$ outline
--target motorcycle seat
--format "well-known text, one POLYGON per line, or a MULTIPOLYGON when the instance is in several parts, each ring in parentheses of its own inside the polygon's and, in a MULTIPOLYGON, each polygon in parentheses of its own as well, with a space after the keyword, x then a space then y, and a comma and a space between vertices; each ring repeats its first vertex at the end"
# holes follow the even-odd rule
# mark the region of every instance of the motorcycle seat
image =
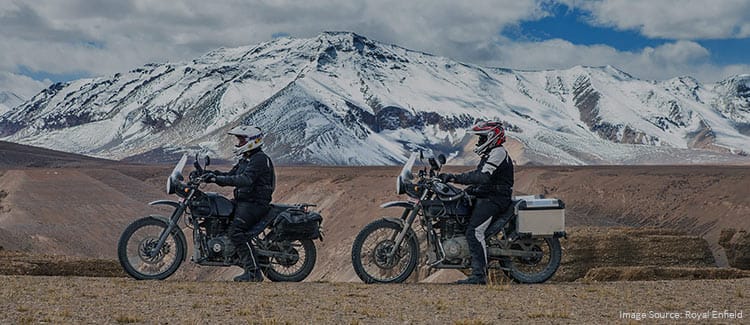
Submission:
POLYGON ((504 212, 499 215, 499 217, 510 217, 515 214, 516 210, 516 208, 521 201, 524 201, 522 200, 512 200, 511 204, 509 206, 504 212))
POLYGON ((272 208, 272 209, 287 210, 285 209, 296 208, 300 206, 298 205, 294 205, 278 203, 272 203, 270 204, 272 208))
POLYGON ((270 204, 271 208, 269 211, 269 215, 275 216, 284 211, 291 209, 299 208, 299 205, 282 204, 278 203, 272 203, 270 204))
POLYGON ((515 215, 518 204, 524 200, 512 200, 510 206, 503 212, 497 216, 493 217, 491 223, 485 232, 485 236, 490 237, 496 234, 501 231, 504 226, 506 222, 512 222, 512 217, 515 215), (500 220, 505 220, 505 223, 501 223, 500 220))

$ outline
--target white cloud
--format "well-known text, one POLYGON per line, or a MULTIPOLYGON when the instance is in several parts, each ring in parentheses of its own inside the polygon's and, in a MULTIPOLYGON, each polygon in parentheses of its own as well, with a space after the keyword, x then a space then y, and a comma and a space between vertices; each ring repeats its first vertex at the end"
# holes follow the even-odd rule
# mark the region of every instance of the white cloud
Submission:
POLYGON ((0 91, 10 91, 24 99, 28 99, 32 97, 40 91, 51 84, 51 81, 47 80, 43 81, 38 81, 26 76, 0 71, 0 91))
POLYGON ((638 78, 649 80, 662 80, 674 77, 689 75, 705 82, 711 82, 719 80, 731 75, 750 72, 750 65, 736 65, 725 67, 715 65, 710 62, 710 55, 709 51, 694 41, 678 41, 665 44, 655 48, 649 47, 634 52, 620 51, 612 47, 604 45, 577 45, 565 40, 554 39, 541 42, 521 42, 501 44, 496 47, 500 60, 489 63, 499 66, 533 70, 542 69, 565 69, 577 65, 599 66, 612 65, 638 78))
POLYGON ((223 0, 209 1, 195 0, 173 1, 149 0, 126 0, 107 2, 84 0, 40 0, 36 1, 12 1, 0 10, 0 70, 13 70, 20 66, 53 73, 90 72, 94 74, 108 74, 129 69, 148 62, 193 58, 213 49, 254 44, 271 39, 273 34, 286 33, 294 37, 311 37, 325 30, 343 30, 357 32, 369 37, 415 49, 464 59, 472 57, 471 49, 482 43, 491 43, 504 26, 544 15, 537 0, 508 0, 502 1, 480 0, 467 1, 429 0, 408 1, 398 0, 372 1, 330 0, 315 1, 267 0, 243 1, 223 0))
MULTIPOLYGON (((106 75, 128 70, 146 63, 192 59, 216 48, 248 45, 270 40, 274 34, 283 33, 296 37, 312 37, 327 29, 353 31, 373 39, 477 64, 532 69, 566 68, 576 65, 614 65, 641 78, 660 79, 689 74, 712 81, 727 76, 721 74, 746 69, 745 65, 723 67, 710 64, 710 52, 693 41, 676 42, 632 52, 623 52, 606 45, 580 46, 560 39, 540 42, 512 42, 499 34, 502 30, 526 20, 535 20, 548 15, 550 0, 416 0, 412 1, 398 0, 367 1, 341 0, 298 1, 292 0, 213 1, 193 0, 172 1, 146 0, 95 1, 91 0, 38 0, 32 1, 0 0, 0 71, 18 71, 19 67, 48 73, 106 75)), ((665 1, 590 1, 564 0, 590 11, 597 24, 611 25, 623 29, 640 29, 646 35, 657 37, 675 37, 681 35, 727 35, 732 38, 750 34, 748 2, 717 1, 710 4, 688 0, 675 2, 665 1)))
POLYGON ((575 0, 560 0, 568 5, 580 8, 590 12, 592 16, 591 23, 598 25, 615 27, 622 30, 637 30, 644 35, 653 38, 692 40, 709 39, 744 38, 750 37, 750 1, 744 0, 609 0, 596 1, 575 0))

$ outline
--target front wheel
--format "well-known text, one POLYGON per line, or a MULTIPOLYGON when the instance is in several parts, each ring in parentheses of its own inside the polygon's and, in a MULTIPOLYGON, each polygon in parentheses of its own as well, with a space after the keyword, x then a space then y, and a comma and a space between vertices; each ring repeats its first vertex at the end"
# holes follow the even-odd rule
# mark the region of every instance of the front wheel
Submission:
POLYGON ((268 258, 269 266, 263 270, 268 279, 275 282, 299 282, 305 279, 313 270, 316 260, 316 247, 313 240, 307 239, 302 240, 288 241, 273 243, 271 249, 275 253, 268 258))
POLYGON ((162 232, 168 228, 168 220, 154 217, 147 217, 135 221, 127 227, 121 236, 118 243, 118 260, 126 272, 137 280, 161 280, 167 278, 175 272, 185 258, 186 250, 185 236, 180 229, 175 229, 169 234, 161 249, 157 251, 155 250, 162 232))
POLYGON ((379 219, 369 224, 362 229, 354 241, 352 248, 352 261, 355 272, 364 283, 401 283, 409 277, 417 266, 419 258, 419 246, 416 235, 413 230, 409 229, 401 243, 392 256, 388 254, 393 252, 396 236, 404 229, 400 224, 383 219, 379 219))
POLYGON ((505 274, 516 282, 528 284, 545 282, 554 275, 560 264, 562 252, 560 243, 558 238, 546 237, 542 238, 534 238, 518 240, 511 244, 511 249, 540 253, 537 257, 515 257, 505 260, 504 265, 506 269, 505 274))

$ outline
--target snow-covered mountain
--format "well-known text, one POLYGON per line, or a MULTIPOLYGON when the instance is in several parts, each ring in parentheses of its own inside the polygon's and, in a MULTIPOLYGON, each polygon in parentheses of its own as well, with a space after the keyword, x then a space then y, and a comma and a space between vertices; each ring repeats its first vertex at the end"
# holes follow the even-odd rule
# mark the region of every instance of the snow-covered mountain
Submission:
POLYGON ((423 148, 452 153, 456 163, 470 158, 470 140, 463 131, 477 118, 505 121, 515 159, 522 163, 557 164, 672 163, 746 161, 750 146, 750 75, 735 76, 716 84, 705 85, 687 76, 664 81, 642 81, 612 67, 576 67, 565 70, 527 71, 481 67, 370 40, 360 35, 344 32, 327 32, 310 39, 281 38, 254 46, 218 49, 189 62, 152 64, 108 77, 81 80, 52 85, 15 110, 0 117, 0 137, 5 140, 113 159, 135 159, 158 160, 176 151, 199 148, 230 159, 232 142, 225 134, 228 129, 242 122, 256 124, 268 132, 266 150, 280 163, 360 165, 392 164, 404 161, 410 149, 423 148))
POLYGON ((15 107, 25 102, 25 100, 16 94, 10 91, 6 90, 0 90, 0 116, 6 113, 15 107))

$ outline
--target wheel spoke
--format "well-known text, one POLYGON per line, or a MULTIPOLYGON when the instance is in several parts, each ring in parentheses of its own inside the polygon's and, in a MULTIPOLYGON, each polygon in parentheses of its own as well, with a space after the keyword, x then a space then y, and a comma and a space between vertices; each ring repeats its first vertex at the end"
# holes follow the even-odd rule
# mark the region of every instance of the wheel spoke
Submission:
POLYGON ((511 248, 515 250, 520 250, 530 253, 536 253, 536 256, 531 256, 515 257, 510 260, 510 274, 516 281, 527 283, 536 283, 545 281, 553 275, 559 265, 560 260, 559 251, 559 246, 555 238, 531 238, 533 239, 520 240, 511 244, 511 248))
POLYGON ((279 244, 277 248, 286 255, 278 257, 271 257, 270 262, 272 269, 278 273, 285 276, 291 276, 300 271, 307 257, 304 247, 301 242, 297 241, 285 245, 279 244))
POLYGON ((153 276, 164 272, 171 267, 177 258, 176 249, 176 243, 173 234, 170 234, 159 252, 153 252, 157 244, 161 233, 164 228, 156 225, 149 225, 137 229, 132 235, 128 241, 127 246, 127 257, 130 264, 136 271, 148 276, 153 276))
POLYGON ((360 254, 360 258, 364 271, 376 280, 383 282, 389 282, 394 280, 403 274, 408 269, 411 258, 411 249, 404 247, 411 244, 407 239, 402 240, 401 246, 394 252, 393 256, 387 256, 393 251, 394 245, 394 241, 399 232, 395 229, 387 228, 379 228, 370 233, 364 240, 360 254))
POLYGON ((302 240, 275 242, 268 242, 267 249, 275 252, 274 256, 268 256, 268 266, 264 271, 267 277, 273 281, 296 282, 304 280, 312 271, 315 264, 316 256, 316 250, 314 242, 309 239, 302 239, 302 240))

